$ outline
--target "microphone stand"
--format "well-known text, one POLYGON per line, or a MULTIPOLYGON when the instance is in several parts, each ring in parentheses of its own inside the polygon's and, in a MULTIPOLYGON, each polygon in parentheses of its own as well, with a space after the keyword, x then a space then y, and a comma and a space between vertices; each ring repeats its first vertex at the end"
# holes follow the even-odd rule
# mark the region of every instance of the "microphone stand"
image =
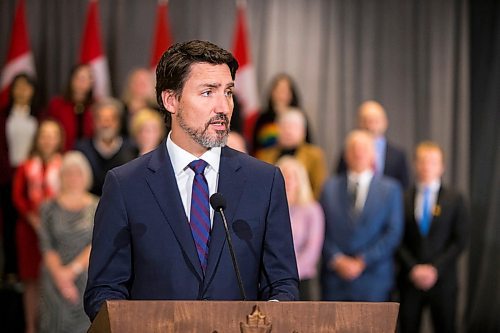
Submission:
POLYGON ((218 210, 218 211, 221 215, 223 222, 226 235, 226 236, 228 240, 229 248, 233 264, 237 277, 239 287, 242 299, 245 301, 246 297, 240 272, 236 259, 236 258, 232 244, 232 240, 229 232, 226 218, 222 208, 221 206, 218 210))

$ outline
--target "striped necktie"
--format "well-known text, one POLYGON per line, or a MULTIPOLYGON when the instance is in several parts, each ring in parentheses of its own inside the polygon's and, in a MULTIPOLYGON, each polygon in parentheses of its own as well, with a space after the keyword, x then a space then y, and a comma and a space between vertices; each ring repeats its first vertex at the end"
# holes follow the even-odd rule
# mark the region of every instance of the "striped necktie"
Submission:
POLYGON ((203 272, 205 272, 207 266, 210 235, 210 223, 209 194, 208 184, 203 172, 208 164, 202 159, 193 161, 188 166, 196 173, 193 181, 191 202, 190 215, 190 225, 194 241, 197 249, 198 255, 203 272))

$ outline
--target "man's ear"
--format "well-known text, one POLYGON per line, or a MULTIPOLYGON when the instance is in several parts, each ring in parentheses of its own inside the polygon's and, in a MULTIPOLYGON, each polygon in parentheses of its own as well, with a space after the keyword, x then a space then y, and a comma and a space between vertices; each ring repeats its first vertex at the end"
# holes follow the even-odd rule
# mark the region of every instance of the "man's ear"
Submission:
POLYGON ((168 113, 175 114, 178 107, 178 103, 179 103, 178 99, 174 91, 172 90, 166 90, 161 93, 163 104, 168 113))

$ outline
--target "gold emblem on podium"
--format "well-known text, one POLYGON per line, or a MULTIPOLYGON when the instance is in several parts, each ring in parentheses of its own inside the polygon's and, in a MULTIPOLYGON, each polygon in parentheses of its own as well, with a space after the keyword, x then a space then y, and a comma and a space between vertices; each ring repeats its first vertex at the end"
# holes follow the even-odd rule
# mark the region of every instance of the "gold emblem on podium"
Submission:
POLYGON ((272 327, 271 323, 269 323, 265 315, 262 313, 257 305, 255 305, 251 314, 247 315, 247 323, 240 322, 240 327, 241 333, 271 333, 272 327))

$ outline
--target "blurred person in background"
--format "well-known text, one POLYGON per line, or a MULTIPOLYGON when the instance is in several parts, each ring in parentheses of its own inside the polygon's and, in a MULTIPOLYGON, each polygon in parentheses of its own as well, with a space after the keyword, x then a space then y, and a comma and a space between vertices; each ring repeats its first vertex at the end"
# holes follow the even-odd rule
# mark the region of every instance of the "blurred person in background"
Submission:
POLYGON ((235 94, 233 94, 233 102, 234 106, 233 110, 233 114, 230 121, 230 128, 232 132, 236 132, 242 135, 243 136, 245 129, 245 124, 246 120, 244 120, 244 116, 241 104, 240 104, 238 96, 235 94))
POLYGON ((379 302, 388 301, 395 283, 393 257, 399 245, 403 231, 403 213, 402 190, 398 182, 388 177, 375 177, 372 166, 375 158, 375 148, 372 134, 361 130, 356 130, 349 133, 345 143, 345 157, 348 169, 347 174, 336 176, 326 182, 322 193, 321 202, 325 215, 326 229, 323 249, 322 282, 323 301, 358 301, 379 302))
POLYGON ((134 116, 141 110, 146 108, 151 109, 157 109, 157 105, 155 93, 155 81, 154 76, 151 70, 146 68, 136 68, 129 73, 126 82, 127 82, 122 95, 122 101, 124 105, 121 128, 121 132, 122 136, 127 137, 131 132, 131 126, 134 116))
POLYGON ((244 138, 240 133, 231 131, 228 136, 226 145, 229 147, 244 153, 248 153, 246 142, 244 138))
POLYGON ((314 281, 317 276, 317 268, 321 253, 324 237, 324 214, 320 205, 314 198, 306 170, 300 161, 290 156, 284 156, 279 159, 276 164, 282 172, 285 180, 285 188, 289 207, 293 238, 299 276, 300 281, 299 286, 299 293, 301 301, 313 300, 316 298, 314 292, 314 281))
POLYGON ((123 106, 117 99, 107 98, 96 103, 93 107, 94 134, 92 138, 83 139, 77 143, 76 148, 84 154, 90 163, 93 173, 93 184, 90 192, 98 196, 101 195, 105 177, 107 172, 113 168, 121 165, 137 157, 137 152, 131 143, 120 135, 121 118, 123 110, 123 106))
POLYGON ((137 112, 132 120, 131 129, 132 138, 138 150, 138 154, 139 156, 154 150, 161 142, 165 136, 165 127, 163 118, 158 111, 146 108, 137 112))
POLYGON ((247 128, 248 124, 254 124, 251 122, 256 120, 250 117, 245 120, 243 118, 242 111, 242 107, 236 94, 233 92, 233 105, 234 103, 233 113, 230 122, 230 130, 227 140, 227 146, 247 154, 249 153, 248 148, 248 141, 246 135, 250 134, 251 127, 247 128), (246 123, 248 119, 250 122, 246 123))
POLYGON ((41 258, 37 233, 40 228, 40 218, 39 209, 42 202, 55 196, 59 189, 59 172, 61 165, 61 153, 63 145, 63 131, 59 123, 54 120, 44 120, 40 124, 34 138, 33 146, 28 158, 16 171, 13 184, 13 201, 19 213, 19 217, 16 227, 16 235, 18 255, 19 275, 24 285, 24 293, 23 297, 24 303, 26 333, 37 332, 39 294, 39 275, 41 258))
POLYGON ((457 271, 458 259, 466 244, 467 237, 468 213, 465 206, 463 196, 449 187, 442 185, 441 178, 444 172, 443 152, 440 146, 430 141, 424 141, 417 146, 415 153, 416 184, 407 191, 405 197, 405 231, 403 241, 398 253, 401 266, 399 281, 401 304, 399 317, 401 333, 419 332, 423 308, 429 306, 435 332, 456 332, 457 291, 458 287, 457 271))
POLYGON ((275 146, 263 149, 258 152, 256 157, 273 165, 281 156, 291 155, 298 159, 304 166, 307 172, 315 199, 319 199, 323 185, 327 177, 327 170, 326 161, 322 149, 318 146, 306 142, 306 119, 304 114, 300 109, 294 108, 286 108, 284 113, 280 114, 277 120, 279 134, 277 143, 275 146))
MULTIPOLYGON (((375 142, 375 159, 373 167, 375 175, 379 176, 383 175, 394 178, 399 182, 403 189, 407 189, 409 182, 409 172, 405 152, 388 141, 385 135, 389 124, 386 112, 381 104, 373 100, 369 100, 361 104, 358 110, 358 128, 369 132, 373 134, 375 142)), ((345 173, 347 169, 346 161, 342 152, 337 169, 337 173, 345 173)))
POLYGON ((91 137, 93 132, 93 126, 91 110, 91 106, 94 102, 93 97, 93 77, 91 67, 87 64, 81 64, 74 67, 71 71, 68 83, 63 96, 53 97, 48 105, 47 110, 48 115, 58 120, 64 129, 65 135, 65 142, 64 151, 69 150, 74 148, 75 144, 79 139, 91 137))
MULTIPOLYGON (((296 85, 288 74, 281 73, 275 76, 271 84, 269 91, 267 108, 257 118, 253 130, 252 151, 255 156, 261 149, 271 147, 275 145, 279 134, 276 122, 277 117, 289 109, 289 107, 299 108, 300 104, 296 85)), ((306 120, 306 141, 311 143, 310 131, 306 120)))
POLYGON ((20 74, 14 77, 10 86, 8 106, 0 112, 0 215, 0 224, 3 223, 3 227, 0 233, 3 237, 2 241, 4 253, 4 272, 5 279, 8 284, 14 284, 17 280, 17 262, 15 238, 15 226, 17 218, 17 214, 12 201, 12 178, 16 170, 27 158, 32 145, 34 136, 38 126, 36 99, 35 95, 36 91, 36 85, 34 80, 26 74, 20 74))
POLYGON ((82 152, 70 151, 63 156, 60 172, 60 190, 58 195, 53 199, 43 204, 41 208, 40 246, 44 264, 42 268, 41 283, 40 333, 86 332, 90 323, 84 311, 82 299, 87 279, 87 270, 89 259, 94 215, 99 198, 87 192, 92 183, 92 172, 89 164, 82 152))

